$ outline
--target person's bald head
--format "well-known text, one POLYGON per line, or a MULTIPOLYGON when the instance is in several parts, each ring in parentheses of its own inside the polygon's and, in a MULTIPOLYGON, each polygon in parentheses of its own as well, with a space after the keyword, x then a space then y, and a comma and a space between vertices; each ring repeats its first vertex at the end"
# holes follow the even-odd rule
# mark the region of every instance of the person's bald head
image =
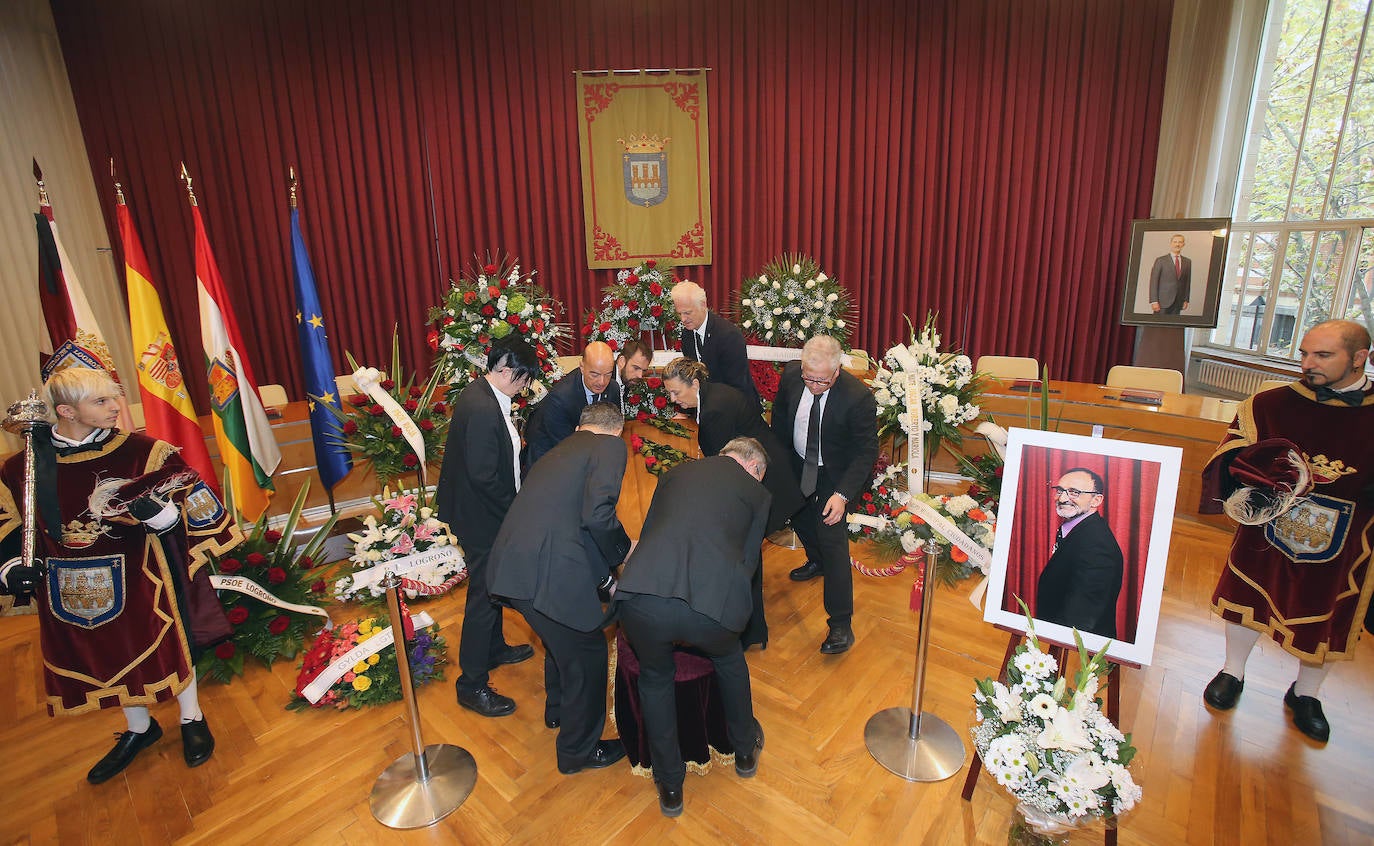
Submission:
POLYGON ((585 388, 595 394, 603 393, 614 375, 614 367, 615 355, 609 345, 601 341, 594 341, 585 346, 581 366, 582 377, 585 388))
POLYGON ((1309 329, 1301 340, 1299 351, 1304 383, 1310 388, 1325 387, 1335 390, 1345 389, 1362 379, 1369 355, 1370 333, 1366 327, 1355 321, 1339 319, 1320 322, 1309 329))
POLYGON ((707 310, 707 298, 705 290, 697 284, 688 280, 684 280, 676 284, 671 290, 671 297, 682 324, 688 331, 696 331, 705 321, 707 310))

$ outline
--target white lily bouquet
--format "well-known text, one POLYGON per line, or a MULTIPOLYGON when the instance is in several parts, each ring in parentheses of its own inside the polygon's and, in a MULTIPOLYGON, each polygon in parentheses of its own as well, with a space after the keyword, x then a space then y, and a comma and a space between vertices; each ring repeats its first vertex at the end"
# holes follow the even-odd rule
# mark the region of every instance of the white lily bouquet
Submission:
POLYGON ((869 383, 875 394, 880 437, 899 432, 911 436, 912 421, 907 413, 906 378, 909 373, 915 375, 919 386, 922 409, 922 431, 926 437, 927 454, 933 456, 943 440, 957 446, 963 439, 959 427, 976 419, 980 413, 978 402, 982 385, 969 357, 961 351, 941 351, 941 338, 936 328, 936 314, 928 314, 921 332, 912 331, 910 343, 896 345, 887 351, 875 376, 869 383))
POLYGON ((1126 736, 1101 712, 1097 695, 1100 679, 1110 671, 1104 649, 1090 656, 1075 630, 1080 662, 1072 687, 1059 673, 1055 660, 1040 648, 1032 627, 1006 667, 1007 684, 990 678, 979 681, 974 696, 978 721, 972 730, 973 741, 988 772, 1017 799, 1019 813, 1039 836, 1062 835, 1095 819, 1119 816, 1136 805, 1142 796, 1127 767, 1136 751, 1126 736))
POLYGON ((341 601, 375 601, 386 594, 381 583, 388 570, 414 584, 435 588, 418 590, 408 586, 405 591, 409 597, 440 592, 465 575, 466 567, 455 536, 451 533, 447 524, 437 518, 432 508, 420 504, 414 493, 392 494, 388 490, 380 502, 381 516, 369 515, 363 521, 363 531, 346 535, 354 545, 354 552, 350 559, 355 571, 336 580, 333 593, 341 601))

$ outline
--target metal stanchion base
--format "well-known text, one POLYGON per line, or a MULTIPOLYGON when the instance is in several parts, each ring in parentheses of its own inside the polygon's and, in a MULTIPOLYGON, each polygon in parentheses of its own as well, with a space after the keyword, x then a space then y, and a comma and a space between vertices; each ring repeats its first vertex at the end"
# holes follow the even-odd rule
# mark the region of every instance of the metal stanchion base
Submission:
POLYGON ((766 537, 767 541, 776 546, 783 548, 794 550, 798 548, 800 544, 794 530, 789 525, 766 537))
POLYGON ((427 782, 417 780, 414 755, 408 752, 399 757, 379 775, 370 795, 370 805, 374 817, 385 826, 398 829, 418 828, 433 824, 450 814, 463 804, 476 784, 477 766, 471 754, 463 748, 445 744, 434 744, 426 747, 425 756, 430 776, 427 782))
POLYGON ((932 782, 949 778, 961 769, 966 757, 966 751, 959 735, 950 725, 931 713, 922 711, 918 739, 910 738, 911 708, 895 707, 875 713, 865 725, 865 741, 870 754, 889 771, 909 781, 932 782))

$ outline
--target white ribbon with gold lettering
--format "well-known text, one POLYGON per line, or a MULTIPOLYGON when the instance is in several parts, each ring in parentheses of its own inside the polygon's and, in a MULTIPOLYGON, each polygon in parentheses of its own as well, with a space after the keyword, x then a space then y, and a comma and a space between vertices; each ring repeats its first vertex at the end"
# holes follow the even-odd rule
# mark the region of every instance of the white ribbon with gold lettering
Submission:
POLYGON ((326 630, 333 628, 333 624, 324 608, 287 602, 275 596, 256 582, 245 577, 222 575, 210 575, 211 586, 217 590, 229 590, 250 596, 274 607, 324 618, 324 626, 326 630))
MULTIPOLYGON (((394 643, 394 635, 392 627, 388 626, 333 661, 308 685, 302 690, 302 694, 311 704, 315 704, 327 693, 329 689, 357 664, 368 659, 394 643)), ((430 626, 435 622, 426 611, 410 616, 416 630, 430 626)))
POLYGON ((425 551, 387 560, 353 574, 350 591, 359 591, 368 588, 381 581, 390 572, 401 578, 422 567, 456 562, 464 563, 458 547, 447 545, 442 547, 433 547, 425 551))
POLYGON ((399 429, 419 460, 419 466, 424 467, 426 458, 423 435, 414 421, 405 410, 388 392, 381 388, 382 374, 376 368, 360 367, 353 373, 352 378, 358 389, 367 395, 386 412, 388 416, 399 429))
MULTIPOLYGON (((908 490, 914 493, 922 493, 924 481, 924 459, 923 406, 920 381, 914 372, 907 372, 906 378, 905 396, 910 427, 908 439, 908 490)), ((900 346, 893 349, 900 349, 906 354, 905 348, 900 346)))

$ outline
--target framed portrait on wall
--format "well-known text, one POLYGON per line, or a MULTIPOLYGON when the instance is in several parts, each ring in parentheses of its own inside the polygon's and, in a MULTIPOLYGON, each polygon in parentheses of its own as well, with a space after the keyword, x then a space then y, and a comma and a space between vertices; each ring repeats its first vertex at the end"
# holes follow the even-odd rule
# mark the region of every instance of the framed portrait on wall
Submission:
POLYGON ((1150 664, 1157 627, 1182 456, 1180 448, 1015 428, 1009 431, 1001 502, 984 615, 986 621, 1024 634, 1028 626, 1021 602, 1030 610, 1037 636, 1049 642, 1073 646, 1073 630, 1078 629, 1087 647, 1095 651, 1110 641, 1108 657, 1141 666, 1150 664))
POLYGON ((1214 328, 1217 324, 1231 218, 1133 220, 1120 323, 1134 325, 1214 328))

